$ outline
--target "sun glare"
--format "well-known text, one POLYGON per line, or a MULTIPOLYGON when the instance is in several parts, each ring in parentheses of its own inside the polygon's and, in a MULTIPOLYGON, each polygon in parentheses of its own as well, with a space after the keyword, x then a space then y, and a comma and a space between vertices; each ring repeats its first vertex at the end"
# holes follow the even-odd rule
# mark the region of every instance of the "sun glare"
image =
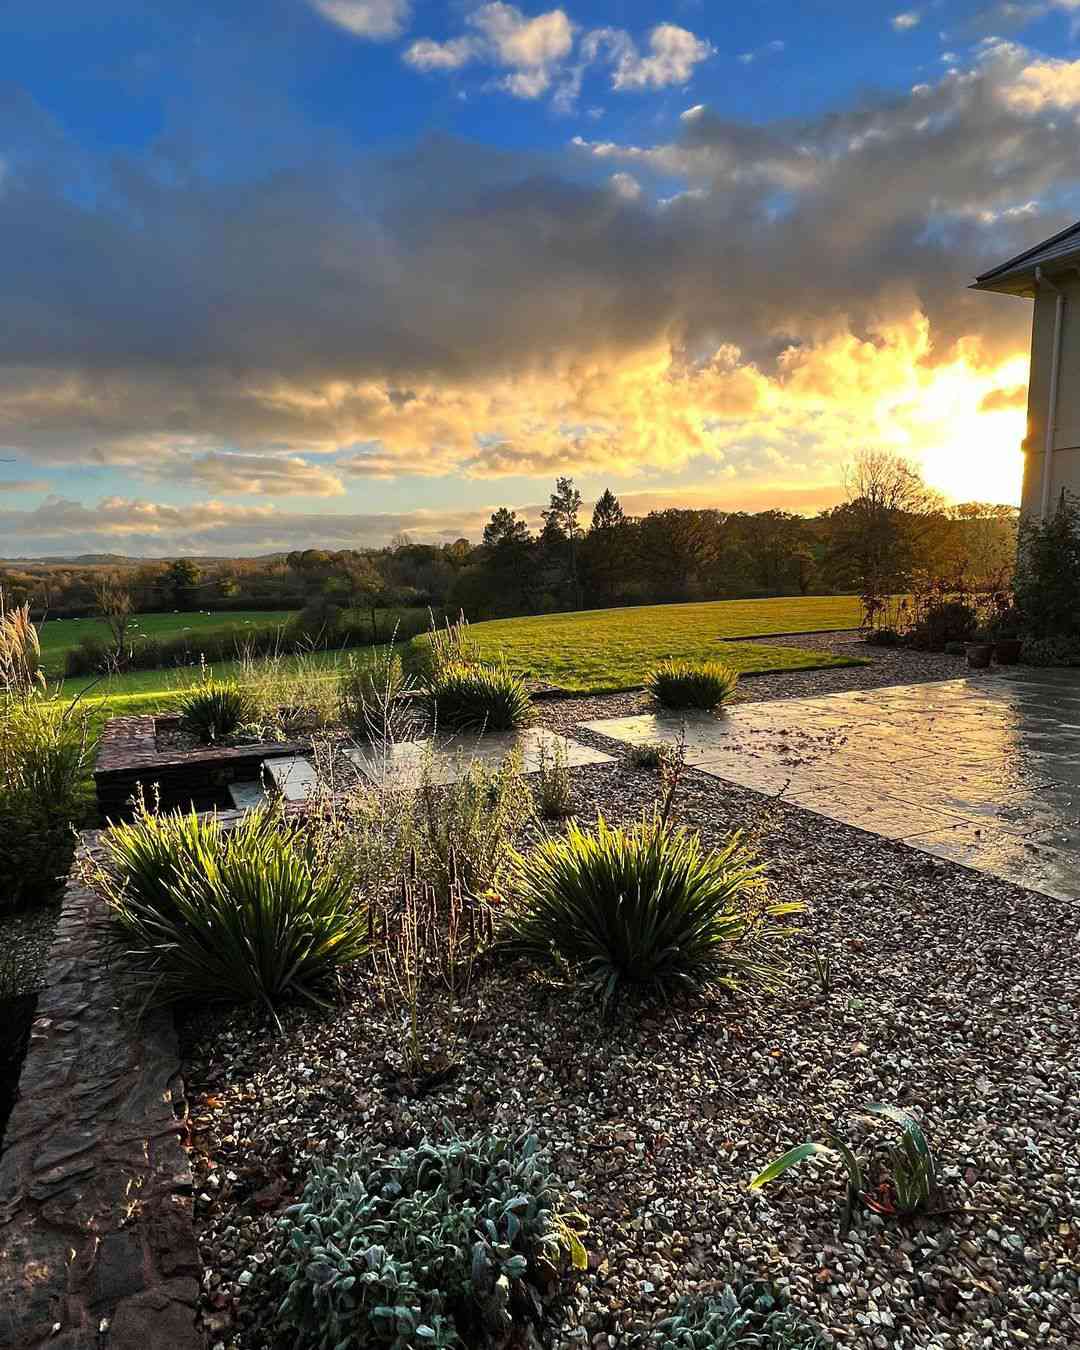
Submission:
POLYGON ((938 369, 921 394, 916 426, 912 426, 910 452, 920 462, 927 482, 953 500, 1019 504, 1023 469, 1022 443, 1026 428, 1026 388, 1028 365, 1026 357, 1014 357, 992 371, 976 370, 963 361, 938 369))

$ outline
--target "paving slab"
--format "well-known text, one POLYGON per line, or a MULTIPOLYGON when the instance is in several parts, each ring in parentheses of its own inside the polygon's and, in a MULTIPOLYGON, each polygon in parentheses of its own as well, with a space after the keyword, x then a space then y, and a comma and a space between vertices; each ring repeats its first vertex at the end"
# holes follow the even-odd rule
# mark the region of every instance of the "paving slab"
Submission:
POLYGON ((612 756, 542 728, 530 728, 522 732, 488 733, 478 736, 462 736, 398 743, 385 753, 357 748, 346 751, 347 757, 372 781, 393 787, 417 786, 429 764, 428 777, 434 785, 447 785, 460 780, 475 762, 490 766, 500 764, 515 750, 521 755, 523 773, 537 773, 545 756, 550 762, 559 754, 569 768, 612 761, 612 756))
POLYGON ((245 781, 231 783, 228 788, 228 795, 234 808, 238 810, 245 810, 252 809, 263 804, 267 795, 263 785, 260 781, 245 781))
POLYGON ((685 742, 688 762, 697 772, 789 800, 809 810, 1058 897, 1075 898, 1080 894, 1080 671, 1024 671, 1016 676, 997 672, 965 679, 738 705, 723 714, 649 715, 584 722, 586 729, 628 744, 685 742))
POLYGON ((315 767, 306 757, 284 757, 265 760, 264 768, 272 787, 286 802, 293 803, 305 801, 317 787, 319 780, 315 767))

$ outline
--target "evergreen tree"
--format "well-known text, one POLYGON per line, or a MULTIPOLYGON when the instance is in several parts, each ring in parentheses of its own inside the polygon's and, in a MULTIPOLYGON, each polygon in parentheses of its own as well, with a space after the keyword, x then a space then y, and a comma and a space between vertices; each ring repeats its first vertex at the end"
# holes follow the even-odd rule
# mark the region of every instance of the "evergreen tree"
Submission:
POLYGON ((565 562, 565 581, 570 593, 571 602, 576 609, 582 608, 583 600, 580 582, 578 560, 579 545, 582 533, 579 518, 582 501, 581 493, 574 486, 572 478, 560 476, 556 482, 556 491, 550 495, 549 509, 541 513, 545 522, 546 543, 548 551, 557 546, 559 535, 562 539, 565 562))

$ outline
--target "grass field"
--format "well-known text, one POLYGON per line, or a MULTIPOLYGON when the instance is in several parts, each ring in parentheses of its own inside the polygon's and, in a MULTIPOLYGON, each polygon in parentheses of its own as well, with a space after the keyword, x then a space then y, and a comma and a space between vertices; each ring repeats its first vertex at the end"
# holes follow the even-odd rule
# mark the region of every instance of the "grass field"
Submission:
MULTIPOLYGON (((283 625, 292 617, 293 611, 245 611, 216 612, 174 612, 139 614, 133 616, 129 630, 129 641, 141 636, 163 639, 177 637, 188 631, 200 634, 207 634, 229 628, 265 629, 283 625)), ((62 619, 47 620, 39 629, 43 666, 47 674, 54 676, 62 673, 67 651, 76 646, 84 636, 93 635, 104 641, 109 641, 109 629, 100 618, 62 619)))
MULTIPOLYGON (((693 660, 720 659, 745 673, 852 664, 850 660, 807 650, 724 641, 736 637, 858 627, 860 607, 855 597, 810 597, 642 607, 527 617, 476 624, 469 630, 485 658, 505 657, 511 665, 537 679, 579 692, 608 692, 641 686, 653 664, 669 656, 693 660)), ((180 689, 201 677, 197 667, 133 672, 101 681, 86 677, 64 681, 64 695, 84 694, 97 710, 108 706, 109 714, 167 711, 180 689)), ((244 611, 229 615, 171 614, 139 616, 144 632, 176 633, 194 620, 201 621, 203 631, 236 620, 255 621, 268 626, 288 617, 284 614, 244 611), (149 620, 163 625, 150 629, 149 620)), ((331 651, 302 658, 332 676, 351 654, 331 651)), ((55 636, 46 647, 47 623, 42 630, 42 649, 53 653, 46 666, 55 670, 55 655, 63 649, 55 636)), ((225 678, 238 672, 237 662, 218 662, 213 665, 214 674, 225 678)), ((71 630, 98 623, 93 620, 71 620, 53 627, 71 630)), ((383 648, 354 648, 351 656, 364 661, 383 648)))
POLYGON ((856 596, 833 597, 795 597, 622 608, 491 621, 472 625, 470 633, 485 658, 504 657, 512 667, 563 688, 586 692, 609 692, 641 686, 653 664, 670 657, 695 661, 720 660, 746 672, 853 664, 851 660, 798 649, 728 642, 724 639, 858 628, 862 611, 856 596))

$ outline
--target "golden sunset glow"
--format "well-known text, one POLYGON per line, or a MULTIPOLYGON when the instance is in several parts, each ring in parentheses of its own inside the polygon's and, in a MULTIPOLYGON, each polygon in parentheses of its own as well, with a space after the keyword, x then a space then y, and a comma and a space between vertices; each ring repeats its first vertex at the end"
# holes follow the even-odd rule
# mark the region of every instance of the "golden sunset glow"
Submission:
POLYGON ((963 361, 936 370, 928 387, 923 390, 920 413, 925 425, 923 444, 915 453, 928 483, 956 502, 974 500, 1019 504, 1023 469, 1022 443, 1026 427, 1027 356, 1018 356, 989 371, 974 370, 963 361))

